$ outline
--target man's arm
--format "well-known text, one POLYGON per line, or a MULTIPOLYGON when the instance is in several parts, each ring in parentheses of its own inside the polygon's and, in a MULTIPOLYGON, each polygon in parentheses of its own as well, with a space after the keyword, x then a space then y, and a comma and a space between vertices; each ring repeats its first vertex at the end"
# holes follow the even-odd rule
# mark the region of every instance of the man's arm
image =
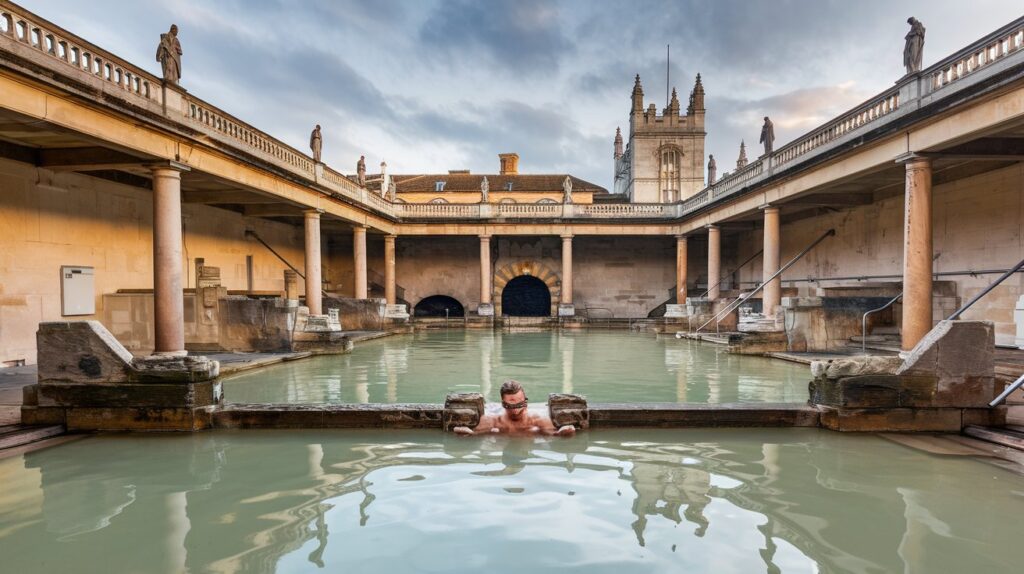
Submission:
POLYGON ((480 419, 478 425, 472 428, 464 426, 459 426, 452 429, 456 434, 463 435, 470 435, 490 432, 497 427, 497 415, 485 414, 480 419))
POLYGON ((533 424, 537 427, 538 431, 544 434, 549 435, 571 436, 575 434, 575 427, 572 425, 564 425, 556 429, 551 419, 547 416, 538 414, 533 417, 533 424))

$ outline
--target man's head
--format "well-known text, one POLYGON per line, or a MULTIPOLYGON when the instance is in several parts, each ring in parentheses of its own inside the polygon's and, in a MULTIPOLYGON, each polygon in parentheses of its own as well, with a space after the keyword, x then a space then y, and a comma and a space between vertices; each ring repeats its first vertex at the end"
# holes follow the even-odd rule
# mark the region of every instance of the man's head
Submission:
POLYGON ((518 419, 525 415, 527 408, 528 399, 522 386, 519 382, 510 379, 504 382, 500 389, 500 393, 502 404, 511 419, 518 419))

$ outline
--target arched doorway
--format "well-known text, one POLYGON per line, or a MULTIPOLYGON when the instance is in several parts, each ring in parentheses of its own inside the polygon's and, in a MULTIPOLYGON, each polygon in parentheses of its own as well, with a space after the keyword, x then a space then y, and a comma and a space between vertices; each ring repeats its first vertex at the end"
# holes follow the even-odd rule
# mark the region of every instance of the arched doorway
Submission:
POLYGON ((502 315, 508 316, 531 317, 547 317, 551 315, 551 294, 547 284, 535 276, 522 275, 512 279, 505 285, 501 295, 502 315))
POLYGON ((434 295, 422 299, 414 308, 413 316, 418 317, 463 317, 465 313, 463 305, 453 298, 445 295, 434 295))

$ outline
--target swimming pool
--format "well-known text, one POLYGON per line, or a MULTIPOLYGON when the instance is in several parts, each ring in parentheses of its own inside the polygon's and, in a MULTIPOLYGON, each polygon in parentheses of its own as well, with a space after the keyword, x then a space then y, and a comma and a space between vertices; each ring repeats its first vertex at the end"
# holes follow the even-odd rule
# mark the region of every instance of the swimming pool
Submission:
POLYGON ((586 395, 591 402, 676 402, 699 403, 763 402, 806 402, 809 367, 768 358, 728 354, 722 346, 643 333, 588 331, 509 332, 455 329, 421 332, 360 343, 350 355, 316 357, 277 365, 227 378, 224 385, 226 401, 241 403, 353 403, 442 402, 447 392, 482 392, 488 401, 498 401, 498 389, 504 379, 513 378, 523 382, 531 399, 544 402, 551 392, 573 392, 586 395))
POLYGON ((570 439, 487 437, 459 438, 433 431, 222 431, 189 435, 102 435, 0 461, 0 554, 5 572, 640 572, 1018 572, 1021 554, 1017 526, 1024 509, 1024 477, 974 459, 926 454, 879 438, 806 429, 779 430, 595 430, 570 439))

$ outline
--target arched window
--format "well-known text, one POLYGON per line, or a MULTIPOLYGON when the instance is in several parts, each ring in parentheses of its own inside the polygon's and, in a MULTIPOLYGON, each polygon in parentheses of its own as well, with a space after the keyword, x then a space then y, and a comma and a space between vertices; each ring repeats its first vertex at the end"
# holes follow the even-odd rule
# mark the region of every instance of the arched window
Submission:
POLYGON ((515 199, 511 198, 502 198, 499 202, 499 203, 504 204, 513 204, 517 203, 515 199))
POLYGON ((434 198, 429 201, 430 204, 445 204, 449 203, 446 199, 442 198, 434 198))
POLYGON ((666 203, 676 201, 680 199, 680 173, 682 154, 675 146, 667 146, 662 148, 660 157, 659 183, 661 200, 666 203))
POLYGON ((543 198, 537 201, 536 200, 536 204, 557 204, 558 202, 550 198, 543 198))

